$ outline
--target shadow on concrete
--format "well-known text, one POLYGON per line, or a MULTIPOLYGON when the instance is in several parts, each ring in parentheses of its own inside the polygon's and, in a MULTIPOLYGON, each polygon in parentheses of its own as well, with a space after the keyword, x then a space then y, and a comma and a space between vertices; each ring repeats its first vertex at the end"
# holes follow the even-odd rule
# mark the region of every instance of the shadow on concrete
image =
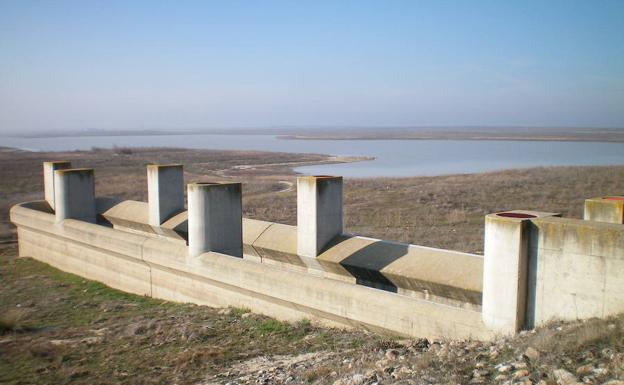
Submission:
POLYGON ((112 224, 101 214, 105 212, 110 209, 121 201, 116 197, 105 196, 101 197, 95 197, 96 209, 96 224, 112 228, 112 224))
POLYGON ((539 228, 529 221, 528 222, 529 240, 527 258, 527 285, 525 317, 523 328, 525 330, 531 329, 535 327, 536 301, 538 259, 538 250, 539 228))
POLYGON ((408 251, 408 245, 381 241, 377 241, 359 250, 340 262, 345 269, 356 278, 356 283, 361 285, 393 292, 397 292, 397 286, 395 285, 381 273, 382 269, 398 259, 406 255, 408 251))

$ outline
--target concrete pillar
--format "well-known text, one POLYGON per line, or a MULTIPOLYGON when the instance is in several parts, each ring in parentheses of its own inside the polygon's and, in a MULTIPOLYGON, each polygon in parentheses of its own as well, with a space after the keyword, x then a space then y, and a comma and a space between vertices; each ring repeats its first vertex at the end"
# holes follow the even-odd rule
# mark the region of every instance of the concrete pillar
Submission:
POLYGON ((324 176, 306 176, 297 178, 297 255, 308 257, 317 257, 331 240, 343 232, 342 189, 342 177, 324 176))
POLYGON ((241 183, 192 183, 187 186, 188 206, 188 230, 189 256, 195 257, 205 252, 212 251, 237 257, 242 257, 242 206, 241 183))
POLYGON ((44 190, 44 198, 48 203, 54 211, 55 206, 54 201, 54 171, 63 169, 67 169, 71 168, 71 162, 67 161, 48 161, 43 163, 44 190))
POLYGON ((559 213, 553 213, 519 210, 490 214, 485 217, 484 252, 482 314, 483 323, 492 329, 505 334, 518 332, 525 326, 527 306, 529 271, 529 262, 532 245, 532 232, 531 219, 540 217, 559 216, 559 213))
POLYGON ((593 198, 585 200, 584 211, 584 219, 587 220, 612 223, 620 224, 624 224, 624 196, 608 196, 604 197, 593 198))
POLYGON ((57 223, 67 219, 77 219, 93 223, 96 223, 96 212, 94 180, 94 169, 72 169, 56 170, 54 173, 55 201, 55 214, 57 223))
POLYGON ((159 226, 174 215, 184 210, 184 189, 183 166, 179 164, 173 164, 171 165, 147 165, 147 172, 148 194, 149 218, 149 224, 153 226, 159 226))

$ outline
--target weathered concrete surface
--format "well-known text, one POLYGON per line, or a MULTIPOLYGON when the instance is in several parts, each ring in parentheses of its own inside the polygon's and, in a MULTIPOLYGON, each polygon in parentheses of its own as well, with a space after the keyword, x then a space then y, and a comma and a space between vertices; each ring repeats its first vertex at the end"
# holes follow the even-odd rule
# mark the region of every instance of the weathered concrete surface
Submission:
POLYGON ((196 256, 208 251, 213 251, 241 258, 243 253, 242 242, 242 190, 241 183, 190 183, 188 187, 188 233, 189 255, 196 256))
POLYGON ((477 255, 427 247, 356 236, 342 236, 334 241, 317 259, 325 269, 341 275, 346 273, 355 278, 358 283, 446 304, 480 309, 481 301, 483 266, 483 258, 477 255), (336 272, 337 266, 342 270, 336 272))
POLYGON ((341 234, 343 230, 342 195, 342 177, 318 176, 297 177, 297 254, 306 257, 316 257, 332 239, 341 234))
POLYGON ((483 285, 483 297, 482 310, 484 323, 491 328, 505 334, 518 332, 524 325, 526 309, 528 253, 530 246, 530 235, 529 228, 532 218, 553 216, 559 214, 517 210, 486 215, 485 220, 483 285))
POLYGON ((184 186, 183 167, 181 164, 161 165, 149 164, 147 168, 148 198, 149 210, 149 224, 153 226, 159 226, 172 217, 184 210, 184 186))
POLYGON ((528 312, 529 326, 538 325, 553 319, 562 319, 571 320, 595 317, 604 317, 624 312, 624 225, 564 218, 539 218, 532 221, 535 226, 530 268, 528 312))
POLYGON ((585 201, 584 210, 584 219, 587 220, 611 223, 620 224, 624 224, 624 196, 607 196, 605 197, 600 197, 588 199, 585 201))
POLYGON ((141 243, 144 237, 126 233, 122 236, 116 230, 77 220, 68 219, 59 224, 55 224, 55 215, 40 211, 16 206, 11 211, 11 221, 18 225, 19 255, 33 257, 65 271, 105 283, 114 288, 140 295, 151 295, 149 267, 139 258, 131 257, 141 253, 141 243))
POLYGON ((66 219, 77 219, 88 222, 95 223, 96 219, 95 186, 94 169, 81 168, 83 169, 63 169, 54 171, 54 181, 55 201, 54 205, 56 217, 56 221, 60 222, 66 219))
POLYGON ((67 169, 71 168, 71 162, 67 161, 50 161, 48 162, 43 162, 44 191, 44 196, 45 200, 53 210, 55 206, 54 203, 54 171, 63 169, 67 169))
MULTIPOLYGON (((243 258, 285 269, 304 272, 320 277, 369 286, 435 302, 477 310, 481 308, 483 257, 479 255, 379 240, 371 238, 345 235, 335 238, 317 258, 297 256, 297 229, 293 226, 251 219, 243 218, 243 258)), ((181 220, 175 223, 176 232, 166 228, 173 219, 162 225, 160 234, 155 234, 156 228, 147 224, 147 207, 144 202, 124 201, 102 214, 118 229, 181 242, 186 238, 186 211, 175 216, 181 220)))
POLYGON ((65 270, 102 282, 123 290, 170 300, 187 301, 214 306, 237 306, 250 308, 254 311, 287 320, 307 318, 336 325, 355 326, 382 332, 412 336, 489 339, 493 335, 482 325, 480 312, 440 304, 337 280, 325 279, 308 273, 284 269, 242 258, 235 258, 217 253, 205 253, 194 258, 188 257, 186 247, 178 243, 74 220, 68 220, 56 225, 54 215, 38 209, 38 203, 15 205, 11 210, 11 219, 19 228, 20 255, 33 257, 65 270))
POLYGON ((119 203, 102 212, 102 217, 111 223, 115 229, 144 234, 149 236, 160 237, 167 240, 186 244, 187 240, 187 211, 185 210, 173 216, 159 226, 153 226, 149 224, 148 214, 149 210, 148 203, 128 200, 119 203))

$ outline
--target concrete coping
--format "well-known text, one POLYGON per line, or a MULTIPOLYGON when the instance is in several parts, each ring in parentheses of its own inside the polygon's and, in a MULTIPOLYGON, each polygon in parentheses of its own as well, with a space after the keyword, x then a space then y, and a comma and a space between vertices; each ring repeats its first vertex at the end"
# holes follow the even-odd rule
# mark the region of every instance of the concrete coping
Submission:
POLYGON ((95 169, 91 168, 71 168, 69 169, 63 169, 55 170, 55 173, 59 173, 63 174, 68 173, 76 173, 93 174, 95 169))
POLYGON ((299 179, 312 180, 341 180, 344 178, 341 176, 321 175, 313 175, 311 176, 300 176, 296 177, 299 179))
POLYGON ((497 216, 511 218, 528 219, 532 218, 536 218, 536 216, 531 214, 521 213, 507 212, 503 212, 501 213, 496 213, 497 216))
POLYGON ((241 182, 219 182, 207 181, 204 181, 200 182, 194 182, 188 183, 188 186, 206 187, 213 186, 220 186, 237 185, 241 185, 241 182))
POLYGON ((624 224, 604 222, 594 221, 590 221, 582 219, 574 218, 565 218, 558 216, 553 216, 549 217, 540 217, 533 220, 531 222, 540 223, 554 223, 559 224, 563 226, 572 226, 583 227, 589 229, 603 230, 607 230, 624 231, 624 224))
POLYGON ((162 164, 151 163, 146 165, 146 167, 149 169, 160 168, 174 168, 183 167, 183 164, 162 164))
POLYGON ((515 222, 521 222, 538 218, 546 217, 561 216, 560 213, 545 212, 529 210, 507 210, 509 211, 504 211, 490 214, 486 215, 486 220, 503 220, 515 222))
POLYGON ((605 197, 600 198, 604 200, 619 201, 624 201, 624 196, 608 196, 606 197, 605 197))

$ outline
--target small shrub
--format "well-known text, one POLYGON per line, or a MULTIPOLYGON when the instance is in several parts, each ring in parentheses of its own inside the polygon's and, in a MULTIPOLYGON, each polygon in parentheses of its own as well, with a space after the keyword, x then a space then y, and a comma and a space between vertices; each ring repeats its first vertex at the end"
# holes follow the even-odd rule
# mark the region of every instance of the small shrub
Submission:
POLYGON ((271 319, 267 319, 269 320, 264 320, 259 323, 256 328, 260 334, 272 334, 285 333, 289 331, 290 325, 286 323, 271 319))
POLYGON ((233 307, 231 308, 231 312, 230 314, 235 317, 240 317, 244 314, 252 312, 251 311, 251 310, 247 308, 239 308, 233 307))
POLYGON ((0 315, 0 335, 12 332, 17 332, 21 331, 25 329, 20 323, 22 317, 22 313, 16 312, 18 311, 9 310, 0 315))

